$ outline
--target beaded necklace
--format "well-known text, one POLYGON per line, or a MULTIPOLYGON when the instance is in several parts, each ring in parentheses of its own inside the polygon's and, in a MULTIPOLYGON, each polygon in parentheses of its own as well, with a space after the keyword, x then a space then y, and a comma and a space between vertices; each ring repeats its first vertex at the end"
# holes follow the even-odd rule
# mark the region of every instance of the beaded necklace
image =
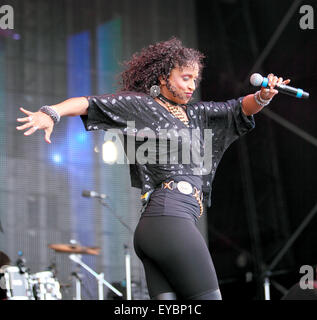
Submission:
POLYGON ((187 127, 189 126, 189 122, 184 114, 185 110, 184 112, 183 107, 186 107, 186 105, 180 105, 168 99, 162 95, 160 94, 157 98, 165 104, 169 112, 174 116, 183 122, 187 127))

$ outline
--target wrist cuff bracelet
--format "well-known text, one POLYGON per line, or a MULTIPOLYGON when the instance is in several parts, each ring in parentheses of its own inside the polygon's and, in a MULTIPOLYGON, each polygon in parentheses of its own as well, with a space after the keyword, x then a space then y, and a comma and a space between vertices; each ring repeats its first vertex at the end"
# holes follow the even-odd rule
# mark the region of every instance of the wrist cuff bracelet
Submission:
POLYGON ((272 99, 273 98, 269 99, 266 99, 266 100, 260 97, 260 91, 258 91, 254 94, 254 98, 257 104, 263 107, 269 104, 272 99))
POLYGON ((45 105, 47 106, 42 106, 40 109, 40 111, 50 116, 51 118, 54 122, 54 124, 58 123, 60 120, 60 116, 52 107, 45 105))

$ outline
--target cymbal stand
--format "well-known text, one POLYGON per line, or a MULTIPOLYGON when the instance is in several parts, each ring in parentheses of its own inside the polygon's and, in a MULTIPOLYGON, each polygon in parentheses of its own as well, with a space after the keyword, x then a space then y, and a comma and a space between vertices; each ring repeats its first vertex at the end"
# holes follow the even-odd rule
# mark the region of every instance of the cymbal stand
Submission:
POLYGON ((76 293, 75 300, 81 300, 81 280, 80 276, 77 272, 73 271, 71 275, 75 278, 75 285, 76 291, 75 291, 76 293))
MULTIPOLYGON (((105 285, 115 293, 122 298, 123 294, 115 288, 108 282, 104 279, 104 273, 100 273, 100 274, 97 273, 87 265, 81 261, 81 255, 75 254, 71 254, 69 257, 70 259, 85 269, 89 272, 97 279, 98 283, 98 299, 100 300, 104 300, 103 288, 103 284, 105 285)), ((77 296, 77 290, 76 291, 76 298, 77 296)), ((77 285, 76 288, 77 289, 77 285)))
POLYGON ((127 300, 132 300, 131 287, 131 257, 129 252, 129 248, 128 245, 125 244, 124 246, 125 252, 125 256, 126 274, 126 290, 127 300))

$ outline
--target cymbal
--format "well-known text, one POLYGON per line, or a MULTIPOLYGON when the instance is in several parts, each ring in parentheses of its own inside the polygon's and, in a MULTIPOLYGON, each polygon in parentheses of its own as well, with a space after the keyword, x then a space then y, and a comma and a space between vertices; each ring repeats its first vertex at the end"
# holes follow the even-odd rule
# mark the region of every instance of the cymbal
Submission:
POLYGON ((100 248, 98 247, 88 247, 82 246, 75 244, 49 244, 48 247, 56 251, 56 252, 69 253, 84 254, 95 255, 99 255, 100 253, 100 248))

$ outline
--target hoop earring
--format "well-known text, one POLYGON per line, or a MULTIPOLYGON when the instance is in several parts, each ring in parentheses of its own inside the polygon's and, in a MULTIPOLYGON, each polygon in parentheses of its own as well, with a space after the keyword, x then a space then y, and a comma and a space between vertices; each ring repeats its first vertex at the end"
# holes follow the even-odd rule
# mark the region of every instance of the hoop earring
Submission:
POLYGON ((160 87, 157 85, 153 85, 152 87, 151 85, 150 91, 150 95, 152 98, 156 98, 160 93, 160 87))

